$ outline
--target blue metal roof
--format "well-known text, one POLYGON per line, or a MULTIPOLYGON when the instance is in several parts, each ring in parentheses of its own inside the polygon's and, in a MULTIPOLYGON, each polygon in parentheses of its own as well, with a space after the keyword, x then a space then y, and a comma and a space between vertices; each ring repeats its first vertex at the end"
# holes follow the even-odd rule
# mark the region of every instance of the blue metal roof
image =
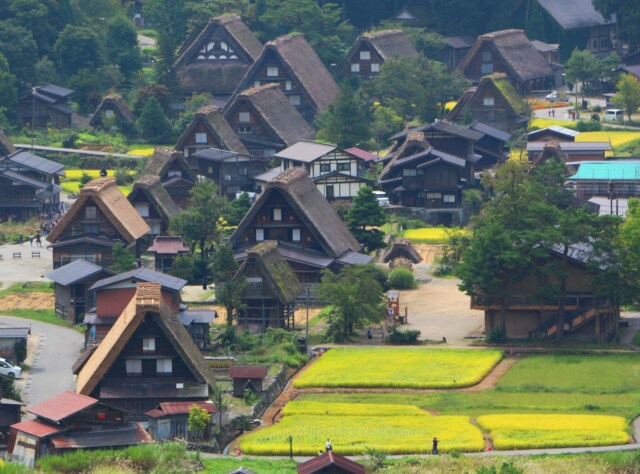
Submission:
POLYGON ((578 172, 568 178, 572 180, 636 180, 640 180, 640 161, 604 161, 600 162, 587 162, 580 164, 578 172))

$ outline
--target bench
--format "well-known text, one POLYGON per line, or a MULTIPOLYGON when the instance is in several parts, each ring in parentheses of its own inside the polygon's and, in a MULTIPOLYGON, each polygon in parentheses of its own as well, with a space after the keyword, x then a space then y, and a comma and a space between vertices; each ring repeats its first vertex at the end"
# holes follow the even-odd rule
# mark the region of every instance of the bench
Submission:
POLYGON ((33 251, 31 252, 32 256, 32 260, 34 258, 41 258, 40 251, 33 251))
POLYGON ((12 258, 15 259, 21 259, 22 255, 21 257, 21 252, 13 252, 13 254, 12 258))

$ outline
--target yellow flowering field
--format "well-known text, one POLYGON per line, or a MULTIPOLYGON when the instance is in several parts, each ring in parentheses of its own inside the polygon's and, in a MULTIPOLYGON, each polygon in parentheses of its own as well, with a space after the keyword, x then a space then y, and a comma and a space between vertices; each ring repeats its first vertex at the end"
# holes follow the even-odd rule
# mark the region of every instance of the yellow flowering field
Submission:
POLYGON ((477 384, 501 360, 503 353, 498 350, 440 349, 407 348, 336 348, 328 351, 293 382, 296 388, 313 387, 416 388, 450 388, 465 387, 477 384))
POLYGON ((594 446, 615 445, 626 444, 629 440, 626 421, 623 417, 598 415, 522 414, 507 415, 487 415, 478 417, 477 422, 483 429, 489 431, 493 440, 493 447, 499 450, 594 446))
POLYGON ((370 448, 381 450, 391 454, 408 454, 427 453, 431 451, 433 436, 440 440, 439 449, 443 452, 454 450, 469 452, 480 451, 485 447, 481 431, 464 416, 431 416, 425 413, 408 416, 379 416, 373 411, 366 416, 284 416, 280 422, 272 426, 251 433, 239 439, 239 446, 243 454, 264 455, 289 455, 289 435, 293 438, 293 455, 314 455, 324 449, 327 437, 331 439, 333 450, 337 453, 347 455, 363 454, 370 448))
POLYGON ((575 138, 577 142, 611 142, 612 147, 619 147, 635 140, 640 139, 640 131, 597 131, 593 132, 583 132, 575 138))
POLYGON ((409 229, 404 232, 403 237, 417 243, 442 243, 447 242, 452 234, 463 233, 468 233, 468 231, 460 228, 451 228, 434 227, 428 228, 409 229))
POLYGON ((370 403, 363 404, 357 403, 328 403, 312 401, 300 401, 296 400, 288 403, 283 409, 282 412, 284 416, 348 416, 352 417, 357 416, 371 416, 373 413, 376 416, 430 416, 428 413, 415 406, 411 405, 380 404, 370 403))
MULTIPOLYGON (((100 170, 96 169, 89 169, 85 170, 77 169, 70 169, 66 171, 66 178, 63 180, 70 181, 77 181, 81 179, 83 173, 86 173, 94 179, 100 177, 100 170)), ((115 170, 107 170, 107 176, 113 177, 115 173, 115 170)))
POLYGON ((128 150, 127 153, 129 155, 141 156, 146 157, 153 155, 153 153, 156 147, 154 146, 149 146, 147 147, 140 147, 128 150))

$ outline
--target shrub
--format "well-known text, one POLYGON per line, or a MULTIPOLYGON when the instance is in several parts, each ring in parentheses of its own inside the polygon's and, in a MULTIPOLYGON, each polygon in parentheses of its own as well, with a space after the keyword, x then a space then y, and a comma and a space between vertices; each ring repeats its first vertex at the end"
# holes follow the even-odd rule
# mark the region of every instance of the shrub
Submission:
POLYGON ((26 358, 27 352, 27 344, 25 339, 22 339, 14 343, 14 348, 16 356, 16 359, 18 364, 22 363, 26 358))
POLYGON ((408 330, 404 331, 399 329, 393 329, 387 337, 388 341, 393 344, 407 345, 418 344, 418 340, 420 336, 421 332, 418 330, 408 330))
POLYGON ((404 268, 394 268, 389 274, 389 283, 392 288, 397 289, 414 289, 417 285, 415 278, 411 270, 404 268))
POLYGON ((389 266, 391 269, 400 268, 405 268, 411 270, 412 266, 412 262, 408 259, 403 257, 399 257, 394 259, 390 262, 389 266))
POLYGON ((487 334, 486 334, 485 338, 486 342, 491 343, 501 343, 506 341, 506 334, 499 328, 494 328, 487 334))
POLYGON ((374 470, 382 469, 385 467, 386 461, 388 454, 381 450, 373 448, 366 447, 367 453, 367 457, 370 461, 373 466, 374 470))
POLYGON ((81 186, 83 186, 93 179, 92 178, 90 174, 86 172, 83 172, 80 178, 80 182, 81 186))
POLYGON ((244 401, 247 406, 252 406, 256 404, 260 399, 260 396, 258 395, 253 391, 249 389, 245 389, 243 399, 244 397, 244 401))
POLYGON ((593 107, 593 111, 596 112, 600 112, 602 111, 602 107, 600 105, 596 105, 593 107))
POLYGON ((116 169, 114 174, 116 182, 116 185, 121 186, 125 186, 133 182, 134 178, 128 171, 122 168, 116 169))
POLYGON ((580 120, 582 121, 577 122, 576 127, 577 131, 582 132, 599 131, 603 128, 600 122, 591 120, 590 121, 586 121, 580 120))

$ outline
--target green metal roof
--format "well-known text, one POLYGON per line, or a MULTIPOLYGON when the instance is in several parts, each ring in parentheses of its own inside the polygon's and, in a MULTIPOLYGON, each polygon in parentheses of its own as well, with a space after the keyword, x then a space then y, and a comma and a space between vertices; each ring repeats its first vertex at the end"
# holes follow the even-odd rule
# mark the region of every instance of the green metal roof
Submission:
POLYGON ((625 162, 617 161, 605 161, 603 162, 589 162, 580 164, 578 172, 568 179, 575 180, 640 180, 640 161, 625 162))

